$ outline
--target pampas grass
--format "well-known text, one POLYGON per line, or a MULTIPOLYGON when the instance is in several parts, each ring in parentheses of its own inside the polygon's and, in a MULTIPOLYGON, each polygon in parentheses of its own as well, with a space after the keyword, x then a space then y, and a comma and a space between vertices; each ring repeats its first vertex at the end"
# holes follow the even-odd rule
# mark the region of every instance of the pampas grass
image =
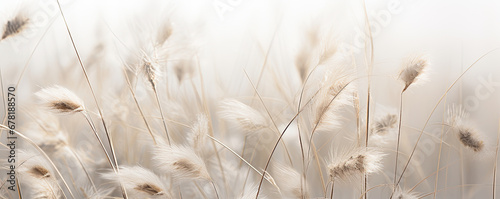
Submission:
MULTIPOLYGON (((377 13, 375 2, 351 2, 347 3, 316 1, 306 3, 290 2, 285 6, 268 2, 214 1, 215 6, 200 2, 126 2, 108 3, 54 1, 29 11, 22 4, 19 10, 1 2, 3 26, 0 53, 4 62, 0 70, 0 87, 7 88, 14 82, 19 82, 14 92, 11 87, 2 93, 4 119, 1 128, 2 165, 0 194, 1 198, 191 198, 195 199, 256 198, 484 198, 495 197, 497 157, 489 156, 489 151, 499 150, 489 142, 498 137, 492 127, 497 125, 496 72, 487 66, 496 64, 496 49, 480 55, 455 56, 453 47, 444 53, 427 45, 424 49, 402 41, 396 33, 388 41, 384 35, 407 24, 403 19, 417 7, 404 5, 407 10, 402 15, 377 13), (15 191, 10 190, 10 166, 15 166, 15 191), (469 66, 458 71, 458 60, 469 66), (85 10, 86 20, 80 21, 80 10, 85 10), (394 19, 388 27, 381 19, 394 19), (397 50, 391 45, 398 40, 397 50), (386 110, 399 110, 398 114, 386 110), (258 11, 264 15, 252 15, 258 11)), ((400 35, 423 44, 435 42, 419 24, 418 29, 430 42, 416 35, 400 35)))

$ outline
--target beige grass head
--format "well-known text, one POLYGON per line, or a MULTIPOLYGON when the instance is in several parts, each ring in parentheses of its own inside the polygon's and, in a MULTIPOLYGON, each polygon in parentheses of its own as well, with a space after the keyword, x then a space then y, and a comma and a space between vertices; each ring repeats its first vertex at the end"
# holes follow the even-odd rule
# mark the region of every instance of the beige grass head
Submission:
POLYGON ((383 154, 373 148, 355 148, 357 149, 348 150, 344 152, 338 153, 334 155, 327 166, 329 176, 331 180, 339 179, 344 181, 348 181, 364 174, 368 175, 376 172, 380 170, 382 166, 381 161, 383 157, 383 154))
POLYGON ((404 89, 403 87, 403 92, 407 90, 409 86, 413 84, 419 80, 423 79, 424 75, 429 64, 427 59, 420 55, 414 55, 406 58, 405 59, 402 66, 401 70, 399 74, 399 78, 405 85, 404 89))
POLYGON ((35 94, 41 101, 44 106, 50 110, 56 113, 60 113, 65 114, 80 112, 86 110, 83 101, 75 94, 71 91, 63 87, 55 85, 51 87, 45 88, 39 91, 35 94))
POLYGON ((7 22, 4 27, 4 29, 1 40, 3 40, 9 37, 15 36, 16 35, 20 33, 27 27, 29 22, 29 18, 26 17, 22 14, 20 13, 12 19, 7 22))

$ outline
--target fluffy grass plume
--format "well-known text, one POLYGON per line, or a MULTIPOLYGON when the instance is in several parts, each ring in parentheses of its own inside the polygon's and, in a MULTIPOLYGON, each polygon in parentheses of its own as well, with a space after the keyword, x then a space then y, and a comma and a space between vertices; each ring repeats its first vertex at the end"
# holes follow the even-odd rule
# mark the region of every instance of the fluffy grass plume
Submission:
POLYGON ((165 173, 169 173, 171 177, 177 180, 209 180, 211 179, 204 162, 192 149, 184 146, 179 146, 173 145, 169 146, 164 144, 160 144, 154 149, 154 153, 153 159, 155 167, 160 171, 165 173))
POLYGON ((220 107, 219 115, 226 120, 237 124, 243 129, 248 132, 254 132, 262 129, 268 127, 268 120, 260 112, 253 108, 235 99, 226 99, 221 102, 220 107))
POLYGON ((25 17, 20 13, 12 19, 8 21, 7 22, 4 27, 4 29, 1 40, 3 40, 9 37, 12 37, 22 32, 27 26, 29 22, 29 18, 25 17))
POLYGON ((327 168, 329 177, 333 181, 337 180, 349 181, 355 178, 366 174, 367 175, 374 173, 381 170, 382 166, 381 161, 384 155, 375 149, 373 148, 356 148, 358 149, 348 150, 340 153, 334 154, 332 158, 328 161, 327 168))
POLYGON ((452 132, 455 133, 458 139, 463 146, 475 152, 482 152, 485 147, 485 142, 483 139, 481 134, 468 123, 468 115, 462 107, 458 106, 453 106, 448 109, 448 122, 451 127, 452 132))
POLYGON ((390 130, 395 128, 397 124, 398 120, 398 119, 397 115, 392 114, 388 114, 384 116, 375 121, 374 126, 373 124, 371 133, 374 134, 380 135, 384 135, 388 134, 390 130))
POLYGON ((402 190, 399 187, 394 194, 394 197, 392 198, 399 199, 417 199, 419 198, 417 194, 415 193, 410 192, 402 190))
POLYGON ((427 68, 429 64, 427 59, 426 59, 421 55, 414 55, 406 58, 403 63, 402 68, 399 74, 399 78, 405 85, 404 89, 403 87, 403 92, 407 90, 409 86, 422 79, 423 79, 427 68))
POLYGON ((280 164, 276 164, 274 167, 274 175, 278 185, 285 196, 293 198, 309 198, 307 182, 300 173, 293 168, 289 167, 290 166, 280 164))
POLYGON ((122 184, 126 188, 128 193, 130 197, 137 198, 170 198, 172 197, 165 183, 165 179, 161 179, 158 175, 149 170, 139 166, 134 166, 132 167, 121 167, 118 174, 111 172, 103 174, 103 177, 110 180, 118 185, 122 184))
POLYGON ((78 96, 68 89, 61 86, 56 85, 51 87, 45 88, 37 92, 36 95, 41 101, 43 106, 52 111, 56 113, 66 114, 80 112, 86 110, 82 100, 78 96))

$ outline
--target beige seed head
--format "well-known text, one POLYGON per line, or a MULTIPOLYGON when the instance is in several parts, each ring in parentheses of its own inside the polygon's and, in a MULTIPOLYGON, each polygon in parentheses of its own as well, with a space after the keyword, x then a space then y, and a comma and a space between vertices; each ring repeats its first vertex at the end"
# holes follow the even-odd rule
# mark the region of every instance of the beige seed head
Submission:
POLYGON ((44 167, 40 165, 36 165, 31 168, 30 169, 28 172, 30 174, 34 177, 37 178, 47 178, 51 177, 49 170, 44 167))
POLYGON ((57 113, 72 113, 84 111, 85 109, 84 105, 82 100, 72 92, 64 87, 58 86, 54 86, 52 87, 46 88, 39 91, 35 94, 43 103, 45 107, 57 113))
POLYGON ((211 178, 208 172, 205 164, 203 160, 190 148, 183 146, 178 146, 172 145, 170 146, 163 144, 156 146, 155 149, 153 159, 155 167, 160 171, 166 173, 170 173, 173 179, 180 180, 194 180, 199 179, 210 180, 211 178))
POLYGON ((165 183, 165 179, 160 177, 151 170, 140 166, 122 166, 117 174, 112 171, 105 173, 101 176, 105 179, 111 180, 114 184, 123 186, 127 191, 130 198, 172 198, 170 193, 165 183))
POLYGON ((160 72, 158 64, 149 58, 148 57, 144 57, 143 60, 142 67, 144 74, 145 74, 148 81, 152 86, 152 87, 156 87, 156 83, 157 83, 160 72))
POLYGON ((484 142, 480 137, 479 135, 474 129, 465 127, 458 127, 458 137, 461 143, 466 147, 471 149, 475 152, 479 152, 483 150, 484 146, 484 142))
POLYGON ((243 129, 249 132, 255 132, 268 127, 268 120, 257 110, 235 99, 226 99, 221 102, 219 114, 224 120, 230 121, 239 125, 243 129))
POLYGON ((406 58, 406 59, 403 64, 403 66, 400 72, 399 77, 405 84, 405 86, 403 90, 403 92, 411 85, 419 79, 421 79, 423 74, 424 74, 425 70, 428 65, 428 61, 424 58, 421 56, 413 56, 406 58))
POLYGON ((398 121, 398 119, 397 115, 393 114, 387 114, 387 115, 375 121, 375 124, 373 128, 372 126, 372 134, 382 135, 386 135, 390 129, 395 128, 398 121))
POLYGON ((347 153, 333 157, 331 163, 327 166, 329 177, 330 175, 331 180, 338 179, 347 180, 351 179, 356 176, 366 174, 370 174, 380 170, 381 166, 381 162, 383 155, 375 149, 371 148, 358 148, 347 152, 347 153))
POLYGON ((22 16, 23 15, 18 14, 14 19, 8 21, 4 29, 5 29, 2 36, 2 40, 15 35, 18 34, 25 29, 29 21, 29 19, 22 16))
POLYGON ((164 195, 163 190, 159 187, 153 184, 148 183, 144 183, 144 184, 139 185, 135 187, 136 190, 144 192, 152 196, 155 196, 164 195))
POLYGON ((160 25, 159 29, 158 30, 156 39, 157 45, 161 46, 162 45, 169 39, 173 32, 173 28, 171 23, 167 21, 166 23, 160 25))
POLYGON ((399 199, 415 199, 419 198, 416 193, 406 191, 401 189, 402 188, 397 188, 395 192, 394 193, 394 197, 392 198, 399 199))
POLYGON ((468 114, 463 107, 459 106, 452 105, 452 106, 448 108, 448 114, 447 123, 451 128, 452 132, 456 133, 458 138, 462 145, 474 151, 474 152, 478 152, 482 151, 485 145, 483 140, 481 134, 468 124, 468 114))

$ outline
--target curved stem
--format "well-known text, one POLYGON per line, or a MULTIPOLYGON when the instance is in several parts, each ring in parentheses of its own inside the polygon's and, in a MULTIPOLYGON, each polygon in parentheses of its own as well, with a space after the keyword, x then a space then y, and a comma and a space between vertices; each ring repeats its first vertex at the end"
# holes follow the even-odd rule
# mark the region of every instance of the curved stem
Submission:
POLYGON ((154 85, 152 85, 153 90, 155 95, 156 101, 159 108, 160 113, 162 120, 164 129, 166 134, 167 140, 169 145, 171 145, 171 141, 170 138, 166 124, 166 123, 163 112, 159 98, 156 88, 156 86, 154 85))
MULTIPOLYGON (((87 73, 78 51, 70 30, 63 12, 60 4, 59 0, 56 0, 57 4, 65 25, 67 31, 74 49, 80 65, 85 77, 86 81, 88 85, 97 108, 99 113, 99 115, 109 143, 112 156, 113 160, 115 164, 116 170, 115 172, 118 172, 119 170, 118 164, 111 137, 107 129, 107 124, 106 126, 104 118, 102 112, 102 111, 97 100, 94 90, 91 84, 87 73)), ((121 186, 122 192, 124 199, 128 198, 126 191, 123 186, 121 186)))
POLYGON ((34 142, 23 134, 6 126, 2 124, 0 124, 0 127, 6 130, 12 131, 28 142, 33 146, 47 159, 58 175, 61 179, 63 183, 72 197, 72 198, 76 198, 75 197, 72 192, 67 183, 60 172, 57 168, 54 163, 44 151, 34 142))
MULTIPOLYGON (((333 199, 334 189, 334 180, 332 180, 332 185, 330 199, 333 199)), ((365 195, 366 197, 366 192, 365 195)))
MULTIPOLYGON (((407 169, 416 149, 421 138, 431 118, 431 117, 437 108, 438 106, 444 98, 457 82, 478 62, 487 55, 499 49, 500 49, 500 48, 496 48, 484 54, 474 62, 463 72, 461 74, 447 89, 445 92, 438 101, 432 110, 423 127, 417 140, 409 157, 408 161, 407 161, 403 170, 395 186, 397 186, 400 182, 404 174, 407 169)), ((393 193, 390 197, 392 198, 393 193)))
POLYGON ((219 199, 219 195, 214 182, 212 180, 211 183, 215 192, 216 198, 219 199))
POLYGON ((399 116, 398 132, 397 139, 396 156, 395 161, 394 178, 394 185, 393 192, 395 192, 397 186, 396 185, 397 176, 398 162, 399 153, 400 139, 401 133, 402 117, 403 99, 403 95, 404 91, 402 91, 400 95, 400 99, 399 116))

